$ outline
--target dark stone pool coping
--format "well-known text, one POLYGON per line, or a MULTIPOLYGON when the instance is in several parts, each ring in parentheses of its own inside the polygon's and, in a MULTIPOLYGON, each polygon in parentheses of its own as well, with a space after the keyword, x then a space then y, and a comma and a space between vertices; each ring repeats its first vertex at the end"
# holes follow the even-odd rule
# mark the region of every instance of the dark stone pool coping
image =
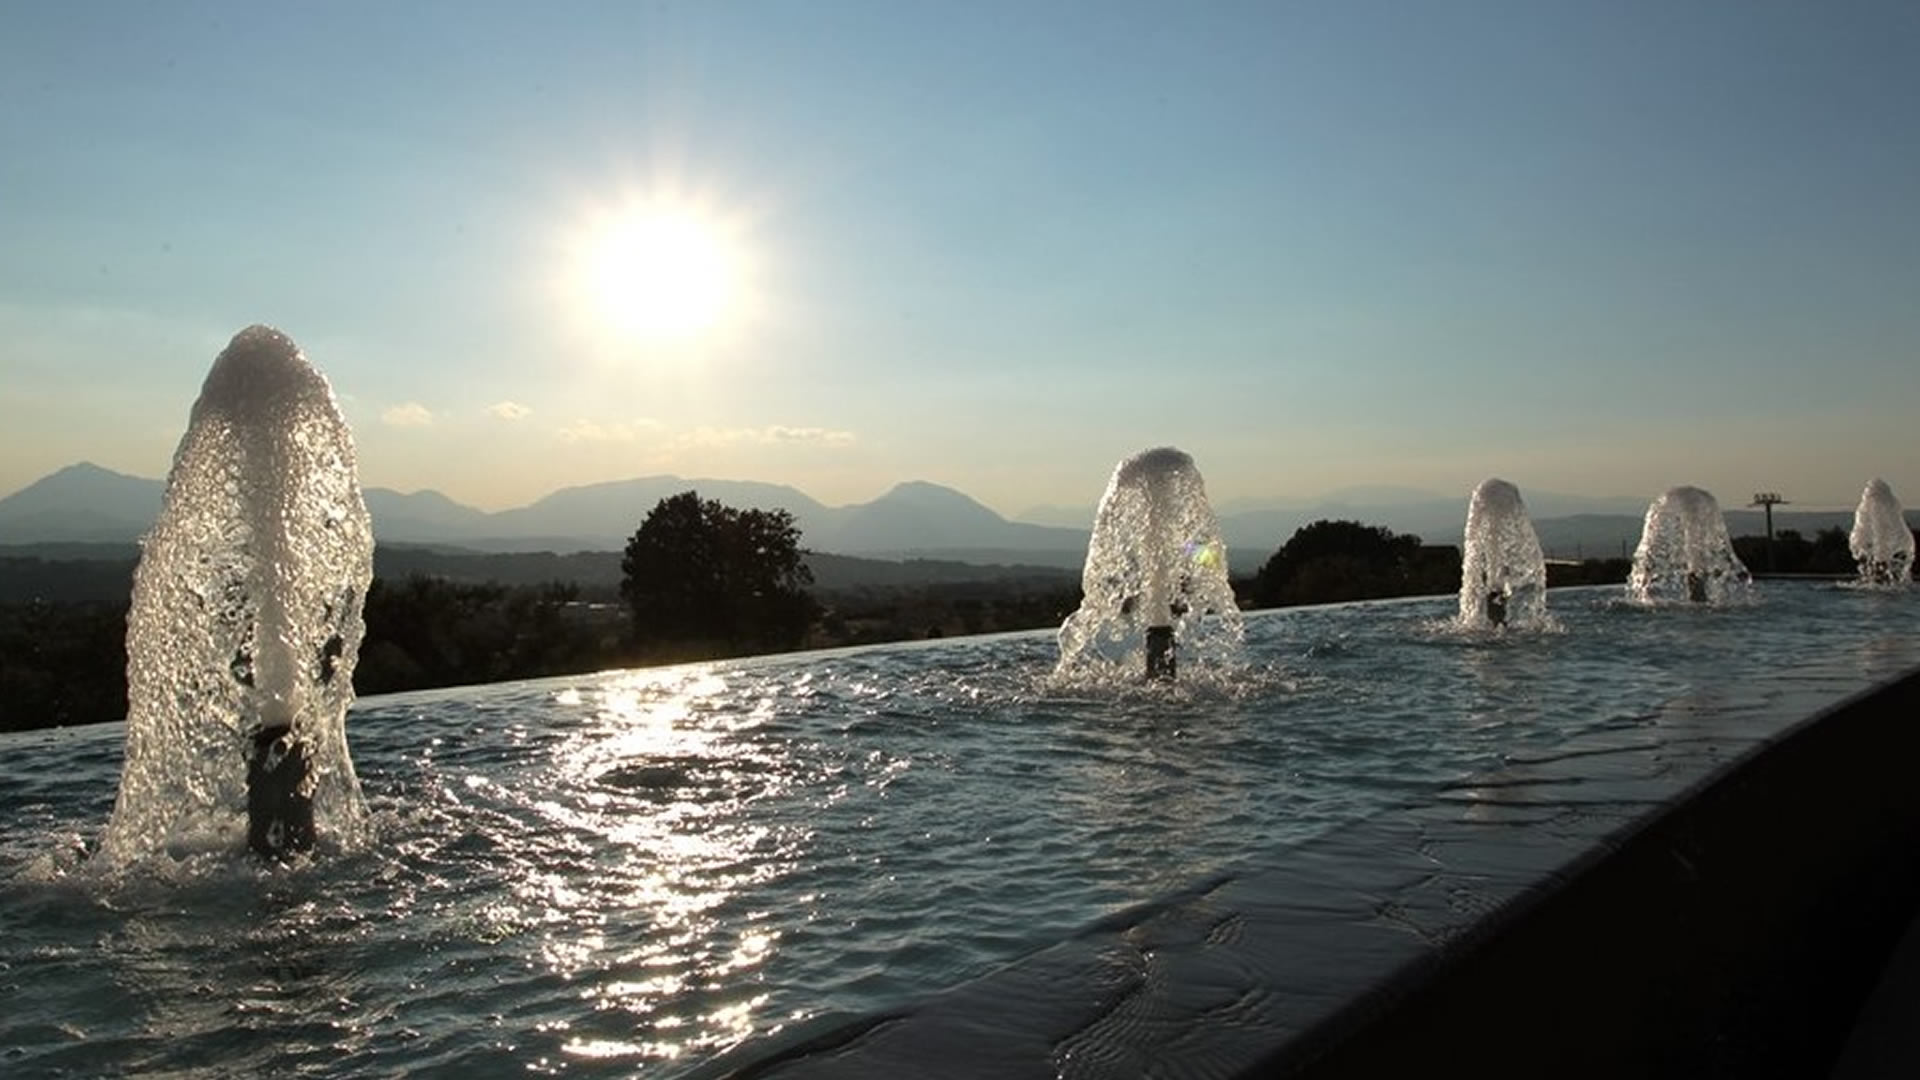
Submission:
POLYGON ((1358 823, 1175 895, 1119 913, 1067 940, 895 1013, 809 1024, 719 1058, 699 1075, 737 1077, 1093 1077, 1382 1076, 1469 1070, 1477 1076, 1824 1076, 1920 898, 1920 669, 1856 694, 1862 673, 1842 668, 1783 674, 1761 690, 1734 688, 1680 698, 1643 722, 1593 734, 1443 790, 1426 803, 1358 823))

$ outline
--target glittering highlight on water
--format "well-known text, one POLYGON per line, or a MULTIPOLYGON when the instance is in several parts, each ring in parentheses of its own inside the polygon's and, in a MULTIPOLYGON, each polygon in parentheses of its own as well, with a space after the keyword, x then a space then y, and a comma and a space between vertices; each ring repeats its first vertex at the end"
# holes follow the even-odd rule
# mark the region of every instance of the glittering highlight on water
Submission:
POLYGON ((89 856, 113 800, 123 725, 0 735, 0 970, 16 991, 0 1015, 0 1068, 12 1075, 189 1074, 337 1076, 502 1074, 689 1076, 720 1054, 752 1055, 846 1017, 886 1011, 1001 966, 1123 909, 1256 864, 1286 864, 1324 832, 1405 806, 1519 756, 1698 737, 1716 709, 1749 709, 1806 686, 1808 665, 1861 682, 1920 663, 1920 611, 1909 594, 1778 582, 1765 602, 1694 618, 1613 602, 1614 589, 1554 593, 1562 634, 1428 634, 1423 627, 1451 621, 1454 597, 1257 613, 1246 618, 1243 669, 1234 686, 1059 687, 1053 635, 1034 633, 577 677, 363 699, 349 718, 371 818, 367 845, 282 864, 234 850, 199 857, 169 879, 111 872, 89 856))

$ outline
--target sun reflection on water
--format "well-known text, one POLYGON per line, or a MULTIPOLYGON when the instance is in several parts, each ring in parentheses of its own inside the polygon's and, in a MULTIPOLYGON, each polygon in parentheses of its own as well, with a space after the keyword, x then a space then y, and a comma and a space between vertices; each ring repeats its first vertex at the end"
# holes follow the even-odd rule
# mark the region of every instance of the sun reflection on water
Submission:
MULTIPOLYGON (((79 884, 85 831, 99 827, 118 743, 15 738, 0 765, 0 803, 17 812, 0 852, 23 870, 0 884, 0 966, 34 990, 0 1012, 10 1071, 165 1074, 702 1076, 747 1069, 836 1017, 883 1014, 1069 938, 1099 919, 1250 859, 1287 858, 1322 833, 1432 797, 1450 812, 1516 824, 1542 777, 1596 775, 1619 747, 1693 747, 1793 716, 1920 662, 1920 609, 1900 597, 1781 582, 1761 608, 1688 619, 1601 601, 1559 601, 1568 634, 1492 641, 1423 631, 1444 601, 1294 611, 1248 620, 1253 688, 1240 692, 1059 691, 1051 682, 1053 642, 1036 637, 587 676, 374 701, 354 719, 380 841, 362 852, 286 868, 200 858, 160 879, 79 884)), ((1710 754, 1655 757, 1661 770, 1710 754)))
POLYGON ((547 972, 573 981, 586 1014, 555 1034, 566 1057, 598 1061, 658 1061, 731 1046, 767 1026, 759 1015, 770 996, 762 986, 762 969, 780 935, 761 926, 767 912, 738 910, 746 888, 785 873, 798 858, 804 831, 751 819, 748 806, 793 784, 795 765, 780 742, 758 734, 775 713, 772 699, 737 700, 725 672, 699 667, 615 674, 601 684, 556 694, 555 703, 583 711, 583 722, 551 746, 551 783, 525 803, 551 832, 587 838, 590 866, 548 870, 531 861, 513 892, 547 931, 536 960, 547 972))

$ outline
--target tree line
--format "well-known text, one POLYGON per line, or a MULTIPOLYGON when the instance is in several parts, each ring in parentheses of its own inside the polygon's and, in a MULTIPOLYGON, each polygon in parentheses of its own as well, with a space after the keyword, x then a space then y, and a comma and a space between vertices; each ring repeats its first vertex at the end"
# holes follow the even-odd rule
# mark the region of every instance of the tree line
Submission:
MULTIPOLYGON (((1320 520, 1302 527, 1248 580, 1236 583, 1236 598, 1244 609, 1457 593, 1460 584, 1464 554, 1458 545, 1427 545, 1419 536, 1347 520, 1320 520)), ((1577 562, 1552 562, 1547 566, 1549 587, 1625 583, 1631 565, 1629 559, 1591 558, 1577 562)))
MULTIPOLYGON (((617 600, 562 580, 531 584, 470 583, 417 573, 374 580, 363 607, 366 628, 353 681, 363 695, 762 653, 1058 626, 1081 602, 1079 585, 1053 576, 815 590, 800 531, 786 510, 741 510, 688 492, 659 501, 621 552, 622 579, 617 600)), ((0 602, 0 731, 116 720, 126 715, 125 630, 131 562, 76 567, 57 561, 0 558, 0 584, 73 582, 76 599, 0 602)), ((1353 521, 1317 521, 1301 528, 1252 575, 1233 582, 1242 609, 1456 592, 1461 571, 1461 549, 1353 521)), ((1777 572, 1849 574, 1854 570, 1845 533, 1836 527, 1807 540, 1791 530, 1776 535, 1772 556, 1777 572)), ((1578 564, 1549 564, 1550 585, 1623 583, 1629 567, 1625 559, 1590 559, 1578 564)), ((1766 538, 1740 537, 1735 548, 1750 568, 1767 567, 1766 538)))
MULTIPOLYGON (((1838 527, 1819 529, 1810 541, 1795 529, 1777 531, 1771 546, 1765 536, 1740 536, 1732 541, 1737 556, 1751 571, 1790 574, 1851 575, 1856 572, 1856 563, 1851 553, 1849 532, 1838 527)), ((1916 532, 1916 539, 1920 541, 1920 532, 1916 532)))

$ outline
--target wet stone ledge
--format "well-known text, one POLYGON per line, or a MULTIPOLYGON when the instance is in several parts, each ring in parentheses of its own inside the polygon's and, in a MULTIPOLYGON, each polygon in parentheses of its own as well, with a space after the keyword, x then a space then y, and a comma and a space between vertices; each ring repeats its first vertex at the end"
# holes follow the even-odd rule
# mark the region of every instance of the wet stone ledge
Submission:
POLYGON ((805 1025, 715 1060, 696 1075, 719 1077, 1365 1077, 1468 1070, 1477 1076, 1824 1076, 1920 898, 1920 669, 1852 697, 1855 671, 1789 672, 1762 691, 1737 688, 1670 701, 1654 724, 1586 737, 1439 791, 1427 803, 1358 823, 1162 900, 1121 912, 1069 939, 895 1013, 805 1025))

